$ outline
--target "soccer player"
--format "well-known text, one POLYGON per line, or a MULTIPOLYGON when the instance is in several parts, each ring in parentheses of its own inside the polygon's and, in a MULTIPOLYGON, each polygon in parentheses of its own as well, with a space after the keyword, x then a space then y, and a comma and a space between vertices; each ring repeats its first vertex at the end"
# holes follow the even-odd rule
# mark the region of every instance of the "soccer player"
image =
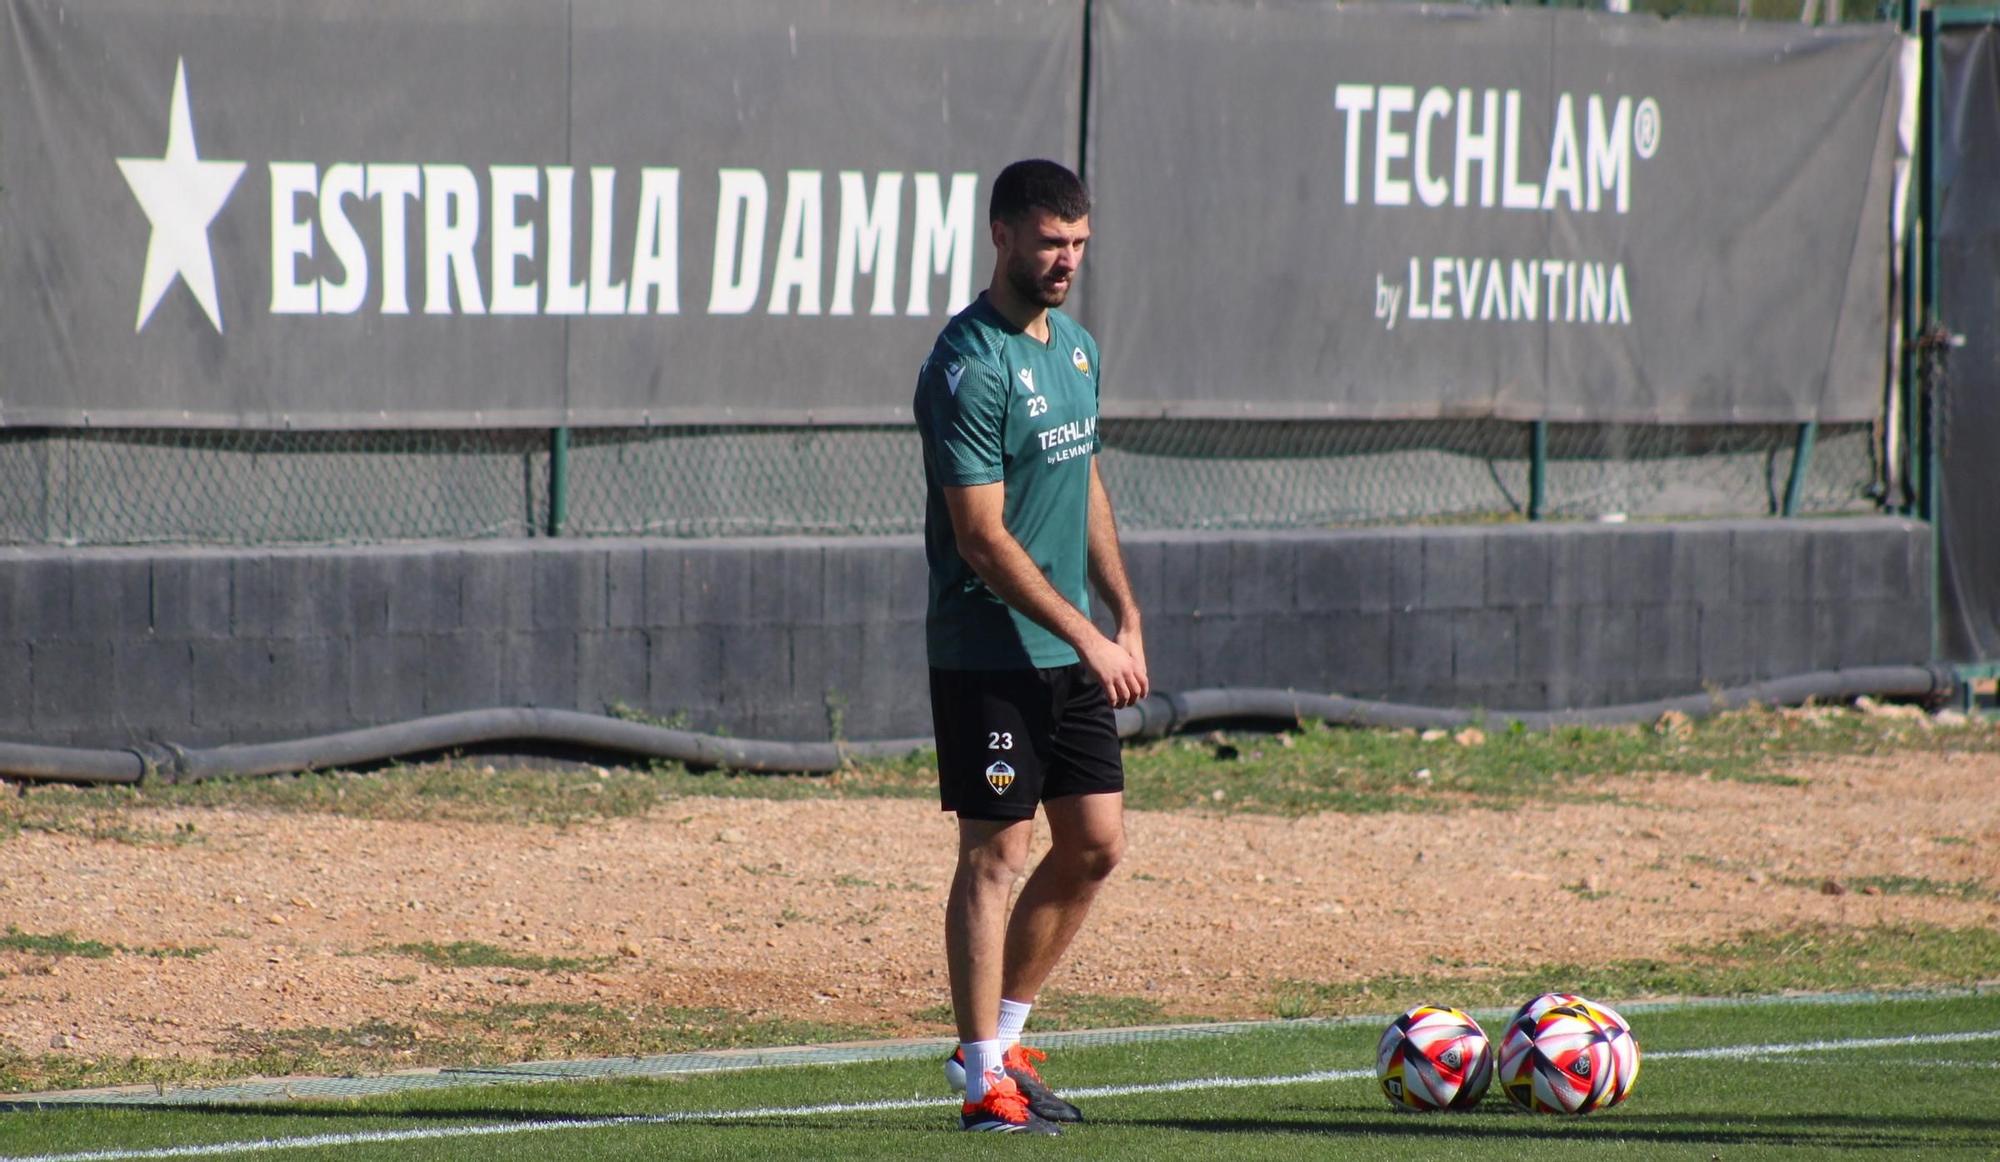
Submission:
POLYGON ((1123 767, 1112 709, 1134 703, 1149 692, 1139 612, 1125 573, 1109 499, 1096 467, 1099 364, 1097 342, 1060 309, 1079 270, 1090 234, 1088 192, 1076 175, 1055 162, 1031 160, 1007 166, 992 185, 988 222, 997 260, 990 288, 946 325, 919 375, 914 404, 926 469, 927 645, 942 808, 958 815, 959 848, 946 917, 946 953, 960 1047, 947 1063, 947 1076, 964 1080, 963 1130, 1057 1134, 1056 1121, 1081 1121, 1081 1113, 1043 1084, 1034 1064, 1045 1056, 1018 1043, 1033 1000, 1071 942, 1123 850, 1123 767), (1008 894, 1025 867, 1038 804, 1048 818, 1051 846, 1008 913, 1008 894), (1095 584, 1117 626, 1107 638, 1088 617, 1089 584, 1095 584))

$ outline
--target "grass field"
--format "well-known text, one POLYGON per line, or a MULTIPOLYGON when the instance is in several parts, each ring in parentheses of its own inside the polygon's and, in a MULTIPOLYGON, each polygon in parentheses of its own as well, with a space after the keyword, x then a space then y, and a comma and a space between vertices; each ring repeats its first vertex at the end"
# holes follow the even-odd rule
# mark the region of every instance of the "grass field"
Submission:
POLYGON ((466 1088, 351 1101, 207 1108, 77 1108, 13 1111, 0 1120, 0 1155, 9 1159, 195 1157, 267 1152, 287 1159, 929 1157, 985 1157, 1030 1149, 1048 1157, 1276 1159, 1315 1154, 1374 1159, 1595 1157, 1729 1159, 1856 1157, 1990 1158, 2000 1153, 2000 994, 1659 1006, 1628 1011, 1646 1058, 1632 1100, 1581 1119, 1515 1113, 1495 1090, 1476 1112, 1413 1116, 1392 1111, 1376 1089, 1371 1066, 1379 1022, 1275 1024, 1249 1033, 1140 1041, 1063 1051, 1044 1072, 1086 1107, 1091 1120, 1054 1142, 960 1137, 936 1062, 915 1060, 695 1075, 656 1080, 466 1088))

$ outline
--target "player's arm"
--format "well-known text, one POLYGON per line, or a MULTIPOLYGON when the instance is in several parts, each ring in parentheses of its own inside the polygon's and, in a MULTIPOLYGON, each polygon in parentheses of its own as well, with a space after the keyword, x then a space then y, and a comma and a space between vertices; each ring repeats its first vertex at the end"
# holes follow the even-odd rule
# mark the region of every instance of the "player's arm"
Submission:
POLYGON ((1131 589, 1120 546, 1110 498, 1099 473, 1097 459, 1093 457, 1090 463, 1088 523, 1088 564, 1090 578, 1116 623, 1115 640, 1133 659, 1137 668, 1138 693, 1134 698, 1143 698, 1151 688, 1146 665, 1139 605, 1131 589))
MULTIPOLYGON (((1145 668, 1124 646, 1104 636, 1088 618, 1050 584, 1032 558, 1004 526, 1004 482, 986 484, 942 487, 960 555, 981 579, 1003 601, 1071 645, 1104 686, 1112 706, 1128 706, 1146 693, 1145 668)), ((1090 555, 1095 573, 1094 520, 1090 555)))

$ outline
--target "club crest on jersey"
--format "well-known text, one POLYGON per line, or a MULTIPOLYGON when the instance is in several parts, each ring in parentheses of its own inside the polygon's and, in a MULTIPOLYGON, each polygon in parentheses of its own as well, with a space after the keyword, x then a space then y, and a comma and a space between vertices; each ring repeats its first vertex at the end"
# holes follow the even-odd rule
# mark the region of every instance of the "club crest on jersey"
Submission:
POLYGON ((945 370, 945 377, 950 394, 955 396, 964 373, 964 365, 960 363, 950 363, 945 370))
POLYGON ((1079 346, 1074 348, 1072 352, 1072 360, 1073 364, 1079 372, 1087 375, 1090 371, 1090 363, 1083 349, 1079 346))
POLYGON ((1037 389, 1034 382, 1033 369, 1024 367, 1018 373, 1024 389, 1027 393, 1035 393, 1037 389))
POLYGON ((1004 762, 995 762, 985 770, 985 779, 996 794, 1004 795, 1011 786, 1016 777, 1013 768, 1004 762))

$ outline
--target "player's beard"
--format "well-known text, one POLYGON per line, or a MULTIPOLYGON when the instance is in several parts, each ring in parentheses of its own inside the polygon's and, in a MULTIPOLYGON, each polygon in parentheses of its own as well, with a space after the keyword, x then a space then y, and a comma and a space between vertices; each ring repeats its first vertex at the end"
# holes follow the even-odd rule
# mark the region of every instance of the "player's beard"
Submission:
POLYGON ((1032 267, 1017 260, 1009 264, 1007 276, 1010 286, 1023 301, 1045 308, 1059 307, 1065 301, 1068 289, 1073 285, 1074 272, 1069 276, 1070 282, 1057 286, 1049 286, 1048 276, 1037 274, 1032 267))

